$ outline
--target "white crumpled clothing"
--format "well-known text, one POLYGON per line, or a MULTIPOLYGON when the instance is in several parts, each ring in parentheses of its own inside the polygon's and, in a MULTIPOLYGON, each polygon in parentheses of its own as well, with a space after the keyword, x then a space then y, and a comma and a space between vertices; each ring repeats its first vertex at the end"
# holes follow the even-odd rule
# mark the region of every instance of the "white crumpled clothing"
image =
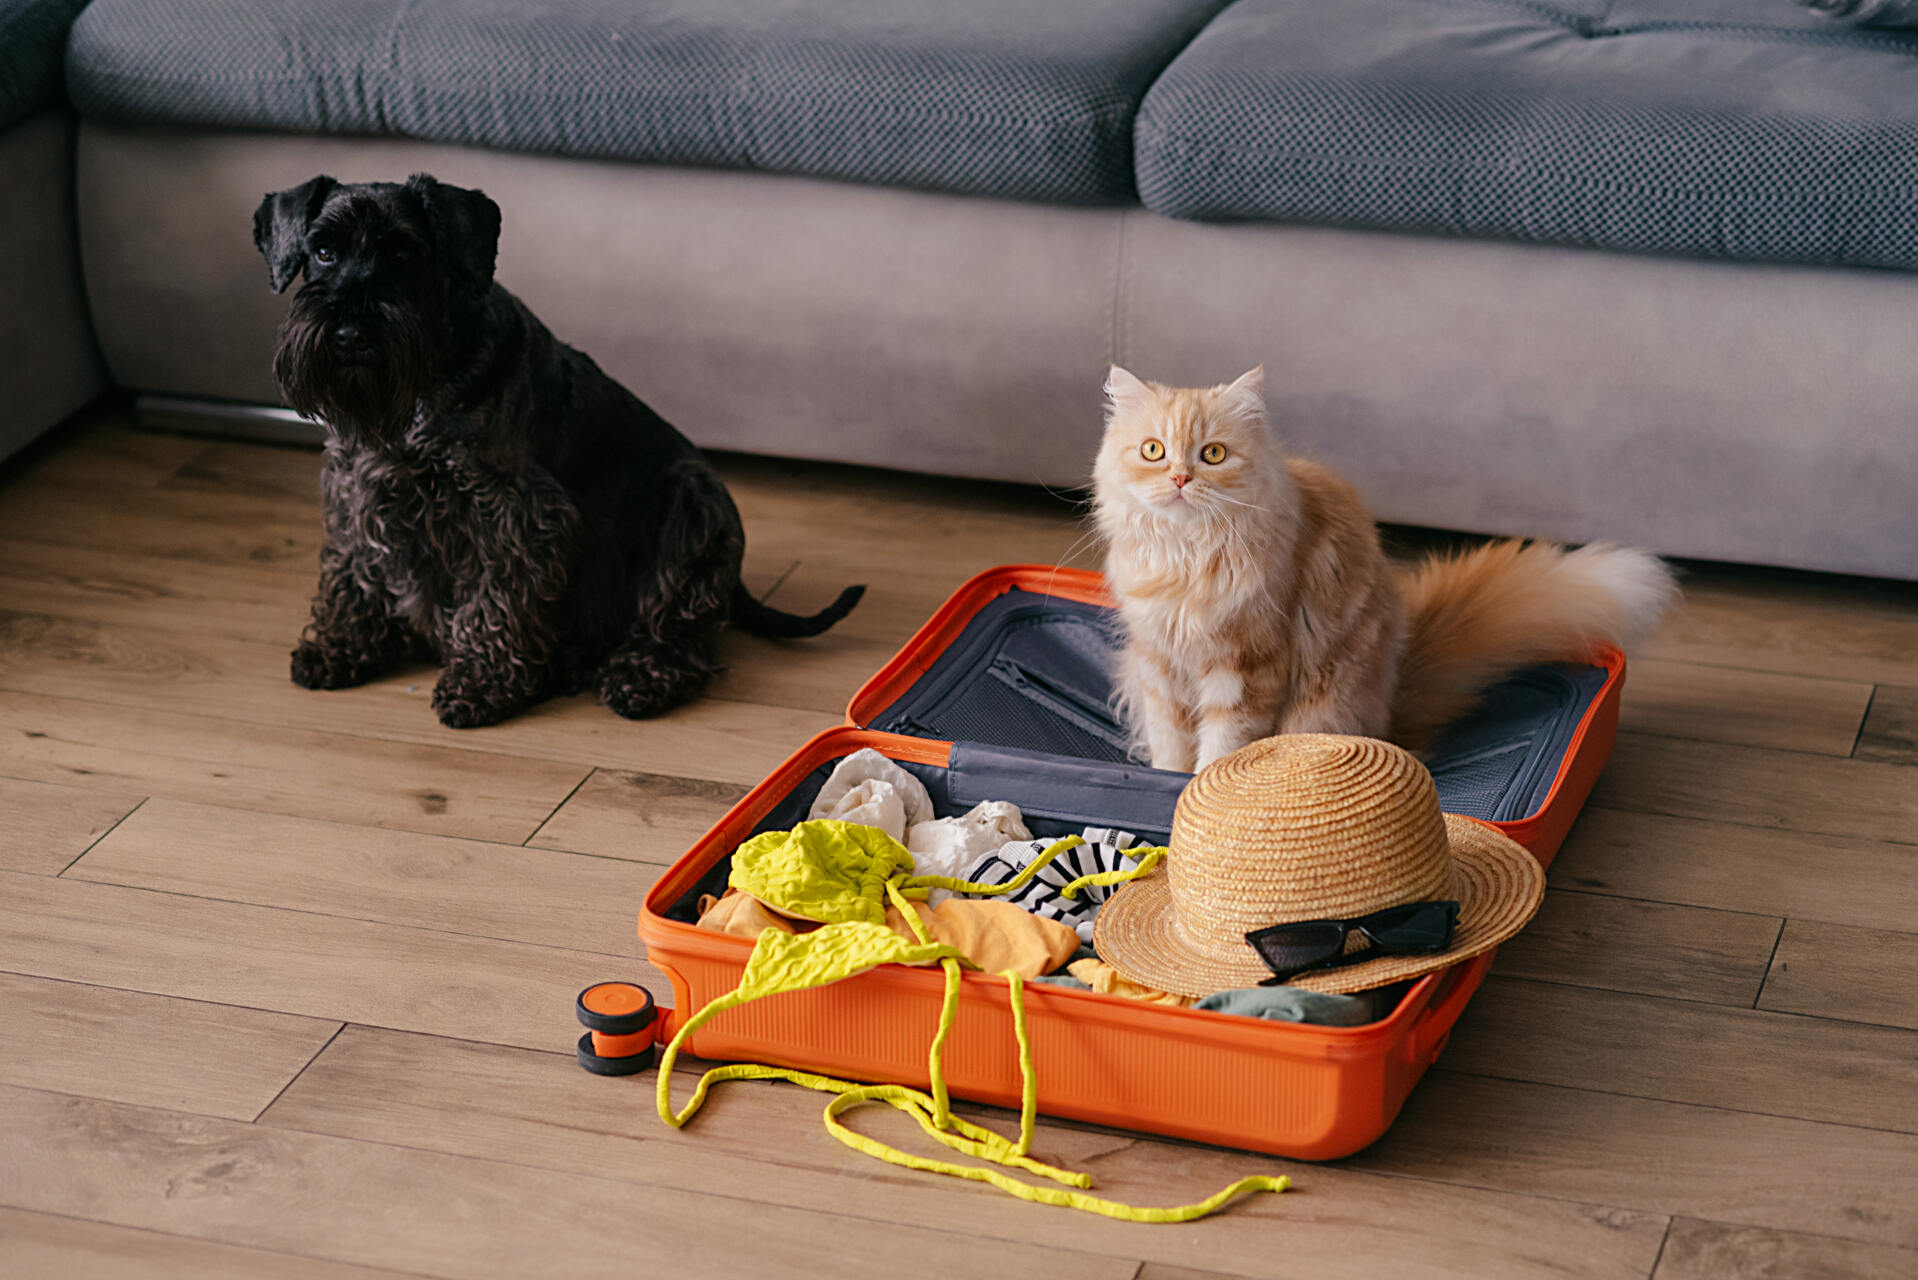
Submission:
MULTIPOLYGON (((1013 841, 1031 840, 1018 806, 1002 801, 983 801, 963 816, 936 819, 930 795, 917 778, 873 749, 864 748, 842 759, 821 788, 808 815, 809 819, 835 819, 877 827, 901 842, 915 855, 915 874, 959 877, 982 855, 1013 841)), ((933 907, 953 894, 935 889, 928 901, 933 907)))
POLYGON ((820 790, 807 817, 811 819, 834 819, 877 827, 904 845, 909 827, 931 821, 935 814, 928 791, 918 779, 873 749, 864 748, 842 759, 820 790))
MULTIPOLYGON (((1016 804, 1002 801, 983 801, 962 816, 919 823, 908 829, 907 848, 914 854, 916 874, 961 877, 981 855, 996 850, 1008 842, 1033 839, 1016 804)), ((934 889, 927 902, 934 907, 952 895, 948 890, 934 889)))

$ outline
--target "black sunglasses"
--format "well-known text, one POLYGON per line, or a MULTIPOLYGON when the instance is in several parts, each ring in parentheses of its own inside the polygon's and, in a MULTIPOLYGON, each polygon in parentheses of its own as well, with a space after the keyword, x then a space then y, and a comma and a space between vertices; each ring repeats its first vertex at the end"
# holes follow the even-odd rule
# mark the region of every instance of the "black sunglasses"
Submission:
POLYGON ((1458 901, 1435 901, 1396 905, 1353 920, 1317 920, 1273 925, 1244 934, 1274 976, 1259 983, 1263 986, 1279 985, 1302 972, 1335 968, 1392 955, 1441 952, 1450 944, 1459 912, 1458 901), (1371 942, 1371 947, 1347 953, 1345 949, 1348 937, 1355 929, 1371 942))

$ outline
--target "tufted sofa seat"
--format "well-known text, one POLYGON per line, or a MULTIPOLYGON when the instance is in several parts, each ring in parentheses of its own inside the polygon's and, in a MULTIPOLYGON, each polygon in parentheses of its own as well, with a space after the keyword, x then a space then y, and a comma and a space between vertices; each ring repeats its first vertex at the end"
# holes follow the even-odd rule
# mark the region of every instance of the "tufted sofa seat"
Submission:
POLYGON ((1227 9, 1175 59, 1147 94, 1137 124, 1138 181, 1145 206, 1172 217, 1327 223, 1424 234, 1505 238, 1645 253, 1918 270, 1918 220, 1909 215, 1918 186, 1918 33, 1840 25, 1798 5, 1746 0, 1243 0, 1227 9))

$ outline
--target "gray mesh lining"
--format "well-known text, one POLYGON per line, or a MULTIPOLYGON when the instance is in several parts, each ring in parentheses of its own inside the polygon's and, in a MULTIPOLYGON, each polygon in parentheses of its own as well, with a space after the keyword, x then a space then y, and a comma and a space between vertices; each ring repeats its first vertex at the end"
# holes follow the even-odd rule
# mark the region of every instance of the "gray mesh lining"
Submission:
MULTIPOLYGON (((1108 705, 1114 621, 1107 610, 1014 589, 983 607, 912 688, 873 718, 871 727, 896 733, 1111 762, 1123 761, 1122 732, 1108 705), (1042 678, 1018 683, 1018 673, 1042 678)), ((1446 810, 1499 822, 1522 819, 1537 811, 1561 769, 1573 732, 1605 683, 1605 670, 1571 663, 1522 671, 1489 692, 1478 712, 1443 733, 1427 760, 1446 810)))

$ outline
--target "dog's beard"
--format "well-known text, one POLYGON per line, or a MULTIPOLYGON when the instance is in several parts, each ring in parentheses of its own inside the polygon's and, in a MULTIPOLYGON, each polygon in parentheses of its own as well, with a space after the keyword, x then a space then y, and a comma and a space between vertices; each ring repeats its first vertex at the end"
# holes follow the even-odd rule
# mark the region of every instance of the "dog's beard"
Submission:
POLYGON ((287 403, 303 416, 322 422, 347 445, 390 445, 404 437, 427 390, 435 360, 430 334, 415 313, 396 306, 379 306, 377 325, 368 325, 366 347, 352 353, 342 349, 333 338, 334 320, 319 306, 302 306, 298 298, 280 330, 273 369, 287 403))

